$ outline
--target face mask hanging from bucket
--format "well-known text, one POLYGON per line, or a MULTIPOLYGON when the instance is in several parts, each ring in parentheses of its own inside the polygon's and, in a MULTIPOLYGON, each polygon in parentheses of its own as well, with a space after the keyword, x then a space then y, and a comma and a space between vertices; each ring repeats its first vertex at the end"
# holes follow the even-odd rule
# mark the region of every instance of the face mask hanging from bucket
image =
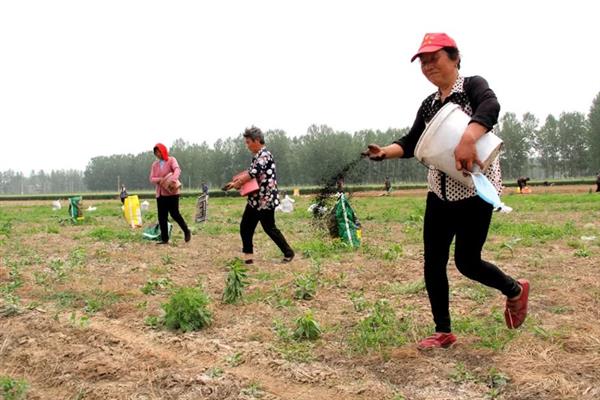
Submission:
POLYGON ((496 190, 496 189, 484 174, 480 172, 470 172, 471 177, 476 190, 477 195, 485 201, 493 206, 495 211, 499 211, 501 212, 508 213, 512 211, 511 207, 505 205, 501 200, 496 190))

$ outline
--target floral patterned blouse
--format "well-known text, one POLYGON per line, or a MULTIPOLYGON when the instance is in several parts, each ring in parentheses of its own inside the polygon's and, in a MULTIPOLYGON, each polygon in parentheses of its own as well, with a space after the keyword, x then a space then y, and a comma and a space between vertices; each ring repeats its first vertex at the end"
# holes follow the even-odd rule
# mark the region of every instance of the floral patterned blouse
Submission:
POLYGON ((257 179, 259 186, 259 190, 248 195, 248 202, 249 206, 258 210, 274 210, 279 204, 277 183, 276 176, 276 166, 272 155, 264 146, 258 153, 253 156, 252 162, 248 170, 250 176, 257 179))

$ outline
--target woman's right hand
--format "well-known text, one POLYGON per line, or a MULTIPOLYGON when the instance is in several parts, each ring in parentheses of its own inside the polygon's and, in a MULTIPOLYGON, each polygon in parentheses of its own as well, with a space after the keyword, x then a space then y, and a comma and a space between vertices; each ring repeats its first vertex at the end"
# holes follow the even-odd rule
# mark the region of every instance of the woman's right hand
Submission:
POLYGON ((385 159, 386 158, 386 154, 385 152, 379 145, 375 144, 369 144, 367 150, 361 153, 361 155, 369 157, 370 160, 377 161, 381 161, 385 159))

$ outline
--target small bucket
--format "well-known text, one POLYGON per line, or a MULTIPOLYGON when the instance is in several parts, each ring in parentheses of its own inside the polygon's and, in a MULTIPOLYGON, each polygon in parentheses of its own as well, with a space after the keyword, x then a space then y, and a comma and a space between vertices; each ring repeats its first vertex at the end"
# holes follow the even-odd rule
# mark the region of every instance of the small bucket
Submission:
MULTIPOLYGON (((440 109, 427 126, 416 145, 414 154, 417 159, 429 167, 433 167, 445 173, 449 176, 469 187, 474 186, 471 176, 464 176, 462 172, 457 170, 454 152, 471 118, 457 104, 449 103, 440 109)), ((498 155, 502 146, 502 140, 491 132, 486 132, 476 143, 477 154, 483 165, 484 172, 498 155)))
MULTIPOLYGON (((259 190, 259 186, 258 182, 256 178, 252 178, 241 186, 239 190, 240 195, 243 196, 250 194, 259 190)), ((237 178, 242 175, 247 174, 247 172, 243 172, 234 176, 234 180, 237 178)))

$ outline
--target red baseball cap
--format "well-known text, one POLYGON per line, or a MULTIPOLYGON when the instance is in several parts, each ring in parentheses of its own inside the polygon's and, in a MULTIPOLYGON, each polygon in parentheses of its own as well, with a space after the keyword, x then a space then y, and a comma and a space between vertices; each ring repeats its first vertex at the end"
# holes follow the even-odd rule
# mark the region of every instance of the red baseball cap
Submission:
POLYGON ((412 63, 420 54, 425 53, 435 52, 445 47, 452 47, 457 48, 456 42, 450 37, 444 33, 427 33, 424 37, 420 47, 417 53, 410 59, 412 63))

